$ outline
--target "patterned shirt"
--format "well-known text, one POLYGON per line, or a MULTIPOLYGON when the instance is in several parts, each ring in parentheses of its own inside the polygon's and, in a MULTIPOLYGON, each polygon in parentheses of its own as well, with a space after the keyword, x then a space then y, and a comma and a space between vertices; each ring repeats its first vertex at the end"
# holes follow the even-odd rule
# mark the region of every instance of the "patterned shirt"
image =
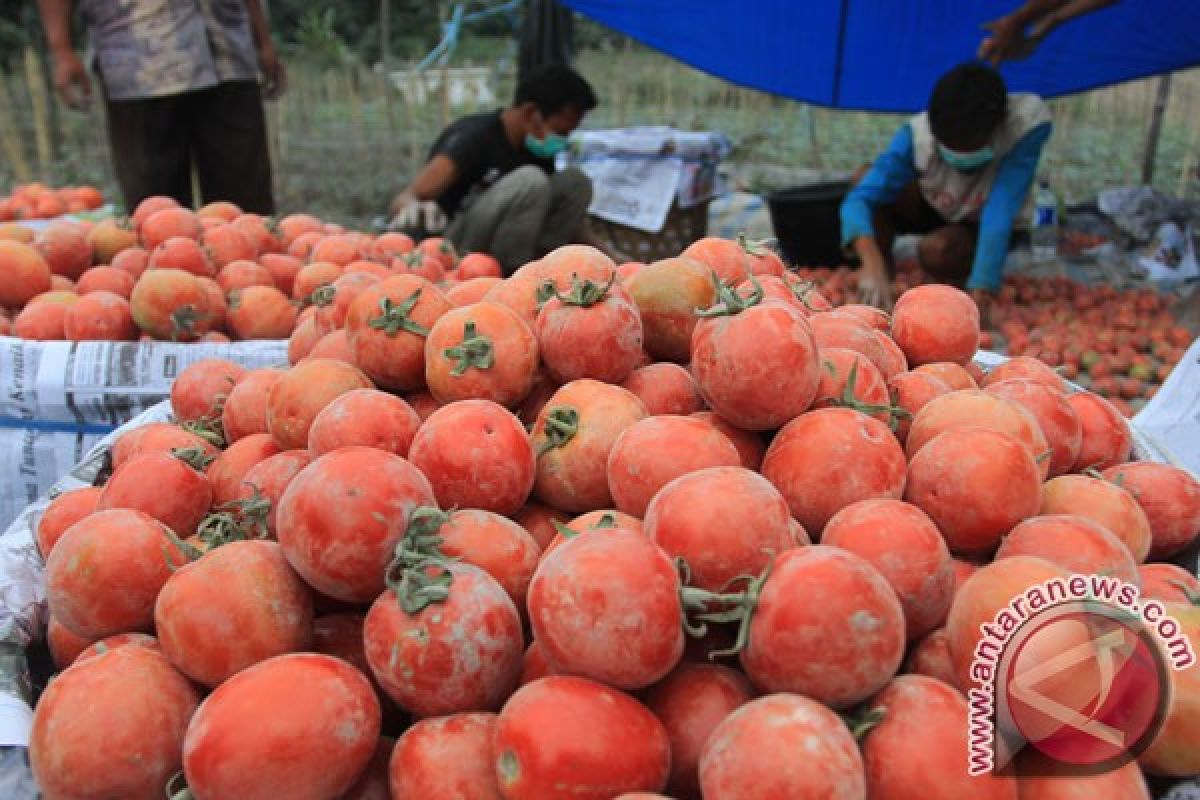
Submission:
POLYGON ((257 80, 257 59, 249 16, 243 0, 80 0, 79 7, 89 34, 91 55, 109 100, 124 100, 167 96, 211 87, 224 82, 257 80))

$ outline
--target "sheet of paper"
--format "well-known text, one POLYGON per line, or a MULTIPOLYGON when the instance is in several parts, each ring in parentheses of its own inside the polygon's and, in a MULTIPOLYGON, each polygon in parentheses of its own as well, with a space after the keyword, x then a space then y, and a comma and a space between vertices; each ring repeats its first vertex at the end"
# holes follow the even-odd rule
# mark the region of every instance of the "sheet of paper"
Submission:
POLYGON ((1163 454, 1164 460, 1200 476, 1200 338, 1194 340, 1183 358, 1154 397, 1133 419, 1134 428, 1157 450, 1163 454))

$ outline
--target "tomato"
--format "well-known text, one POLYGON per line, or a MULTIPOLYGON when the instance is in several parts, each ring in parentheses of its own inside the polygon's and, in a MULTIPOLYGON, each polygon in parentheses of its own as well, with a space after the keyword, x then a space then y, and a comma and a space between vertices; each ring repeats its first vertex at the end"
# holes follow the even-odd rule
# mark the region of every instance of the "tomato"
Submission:
POLYGON ((183 460, 182 451, 175 451, 181 454, 156 452, 150 452, 132 457, 113 473, 100 496, 97 505, 97 510, 130 509, 141 511, 160 521, 183 539, 192 535, 212 504, 213 488, 208 478, 183 460))
POLYGON ((757 606, 750 611, 748 637, 738 658, 753 684, 767 692, 796 692, 836 708, 851 707, 882 687, 895 673, 902 660, 905 640, 903 611, 888 581, 863 558, 840 548, 818 545, 789 550, 778 556, 759 590, 757 606))
POLYGON ((891 498, 876 498, 856 503, 841 510, 831 518, 822 535, 821 543, 842 548, 860 556, 877 569, 893 588, 904 612, 907 641, 918 639, 944 622, 954 592, 954 574, 952 561, 941 533, 925 513, 915 506, 891 498))
POLYGON ((529 533, 516 522, 491 512, 472 509, 464 509, 438 515, 445 519, 435 533, 441 538, 440 549, 445 555, 476 566, 490 574, 505 590, 519 610, 524 611, 528 587, 538 563, 541 552, 539 545, 529 533))
POLYGON ((681 477, 667 484, 651 501, 645 519, 646 535, 671 556, 682 558, 689 567, 691 585, 717 592, 739 575, 760 573, 772 558, 800 544, 794 538, 787 502, 776 488, 760 475, 740 467, 728 466, 703 469, 681 477))
POLYGON ((1129 461, 1132 451, 1132 434, 1125 418, 1110 402, 1092 393, 1078 392, 1068 396, 1068 401, 1078 416, 1082 427, 1082 438, 1080 450, 1071 471, 1078 472, 1090 467, 1101 470, 1129 461))
POLYGON ((517 418, 505 408, 489 400, 478 399, 453 402, 435 411, 418 429, 409 452, 410 461, 429 479, 440 506, 484 509, 506 515, 515 513, 526 501, 534 485, 535 469, 535 452, 529 436, 517 418))
POLYGON ((1147 558, 1154 560, 1168 558, 1187 548, 1200 534, 1200 483, 1189 473, 1177 467, 1150 462, 1137 462, 1110 467, 1103 472, 1103 477, 1115 483, 1131 493, 1145 514, 1151 530, 1151 543, 1147 558))
POLYGON ((308 649, 312 633, 312 600, 307 588, 288 565, 277 543, 262 541, 237 541, 222 545, 174 573, 160 591, 155 608, 156 631, 164 651, 175 666, 198 683, 212 688, 250 665, 276 655, 308 649))
POLYGON ((1115 535, 1128 549, 1137 563, 1145 562, 1151 546, 1152 533, 1147 516, 1131 493, 1117 485, 1102 479, 1079 475, 1064 475, 1048 481, 1042 489, 1040 514, 1075 514, 1097 523, 1115 535))
POLYGON ((502 800, 494 770, 492 741, 496 725, 496 715, 489 713, 461 713, 419 720, 397 740, 389 765, 389 786, 392 800, 421 800, 425 798, 460 797, 482 800, 502 800))
POLYGON ((988 774, 973 777, 967 773, 968 739, 962 732, 969 728, 968 704, 963 695, 951 686, 925 675, 903 675, 896 678, 868 703, 868 708, 880 710, 883 719, 865 734, 862 744, 868 796, 882 800, 949 800, 966 797, 994 800, 1018 800, 1017 782, 1013 777, 988 774))
POLYGON ((792 307, 779 301, 767 300, 738 311, 733 307, 740 302, 731 290, 723 290, 722 301, 729 310, 721 315, 704 318, 696 325, 693 333, 691 370, 709 407, 739 427, 751 430, 770 430, 780 427, 809 408, 815 397, 820 377, 817 343, 805 318, 792 307))
POLYGON ((189 788, 197 800, 216 800, 235 797, 245 800, 285 797, 308 800, 338 797, 351 788, 374 754, 380 733, 380 707, 365 676, 347 662, 325 655, 303 653, 277 656, 247 668, 216 688, 195 712, 183 742, 183 766, 189 788))
POLYGON ((410 275, 401 275, 387 279, 367 288, 351 303, 346 316, 345 328, 355 364, 381 388, 399 392, 418 390, 425 386, 426 337, 439 318, 451 309, 451 304, 437 287, 425 279, 410 275))
POLYGON ((142 647, 120 647, 84 660, 56 677, 45 689, 34 712, 29 743, 29 757, 34 777, 45 798, 119 797, 134 800, 158 800, 171 776, 179 770, 185 730, 200 699, 188 680, 174 670, 161 653, 142 647))
POLYGON ((634 370, 620 385, 642 400, 651 416, 670 414, 690 414, 705 408, 705 402, 693 376, 688 370, 676 364, 661 362, 642 366, 634 370))
POLYGON ((638 272, 629 284, 629 291, 641 314, 647 352, 656 359, 684 363, 691 358, 692 334, 698 320, 694 309, 712 306, 715 293, 709 269, 703 264, 690 258, 681 257, 654 262, 638 272))
POLYGON ((532 434, 537 461, 534 492, 537 499, 557 509, 570 512, 581 512, 612 506, 612 499, 606 472, 608 458, 618 436, 628 427, 647 416, 645 405, 633 394, 625 389, 589 379, 582 379, 564 385, 553 394, 537 418, 532 434))
POLYGON ((665 786, 671 768, 668 735, 656 716, 630 696, 589 679, 567 676, 550 676, 536 680, 515 692, 505 705, 497 719, 494 745, 496 773, 502 796, 509 800, 606 800, 626 791, 659 791, 665 786))
POLYGON ((1085 517, 1066 514, 1052 514, 1032 517, 1018 524, 1007 534, 995 555, 997 559, 1018 555, 1027 555, 1041 557, 1073 573, 1111 575, 1135 584, 1139 581, 1137 566, 1129 550, 1120 539, 1103 526, 1085 517))
POLYGON ((705 800, 774 800, 778 798, 866 798, 862 758, 852 735, 839 717, 817 701, 801 695, 780 693, 759 698, 741 706, 718 725, 705 745, 699 764, 700 787, 705 800))
POLYGON ((346 363, 330 359, 314 359, 292 367, 268 390, 266 422, 268 430, 282 449, 300 449, 307 446, 310 430, 317 415, 339 396, 355 389, 374 388, 369 378, 361 371, 346 363))
POLYGON ((1036 462, 1026 447, 1008 434, 982 427, 959 427, 939 434, 917 451, 910 463, 904 499, 921 509, 937 524, 953 554, 969 556, 989 555, 999 545, 1001 538, 1019 522, 1038 513, 1041 485, 1036 462))
POLYGON ((538 367, 539 347, 533 331, 515 312, 501 304, 485 301, 477 304, 449 310, 434 323, 425 342, 425 380, 431 393, 443 404, 465 399, 485 399, 513 408, 530 393, 538 367))
POLYGON ((557 292, 549 298, 539 311, 535 328, 539 351, 550 374, 559 384, 582 378, 591 378, 610 383, 621 383, 639 363, 643 352, 643 326, 638 310, 627 292, 619 286, 592 283, 576 278, 566 293, 557 292))
POLYGON ((651 500, 659 490, 677 477, 709 467, 740 465, 741 460, 736 449, 726 436, 704 421, 685 416, 661 415, 640 420, 625 430, 616 440, 607 460, 608 483, 617 508, 636 517, 643 517, 651 500))
POLYGON ((689 258, 702 264, 724 283, 731 286, 737 285, 749 275, 753 264, 758 259, 752 259, 749 254, 738 242, 718 237, 704 237, 692 243, 680 254, 680 258, 689 258))
POLYGON ((667 789, 682 798, 699 796, 699 761, 704 746, 713 731, 730 713, 754 698, 755 692, 747 679, 741 673, 727 667, 710 664, 685 663, 678 667, 663 680, 650 689, 645 703, 664 725, 671 747, 671 773, 667 789))
POLYGON ((637 532, 619 529, 581 532, 546 554, 538 567, 529 586, 528 609, 533 631, 551 667, 627 689, 643 688, 662 678, 679 662, 683 649, 682 609, 675 566, 668 554, 637 532))
POLYGON ((834 513, 855 502, 874 497, 901 497, 905 483, 905 461, 903 452, 892 433, 884 423, 849 409, 833 408, 812 411, 795 419, 780 430, 768 449, 762 464, 762 473, 786 498, 793 516, 814 536, 818 536, 834 513))
POLYGON ((280 500, 276 521, 277 537, 291 566, 315 589, 345 602, 364 603, 376 598, 384 587, 384 575, 396 544, 407 528, 413 510, 436 502, 429 481, 411 463, 395 455, 368 447, 344 447, 317 458, 290 481, 280 500))
POLYGON ((416 412, 401 398, 373 389, 355 389, 337 397, 318 413, 309 429, 308 446, 312 453, 319 456, 341 447, 360 445, 376 448, 403 457, 408 455, 409 449, 421 422, 416 412))
POLYGON ((985 391, 1016 403, 1021 406, 1033 416, 1044 436, 1050 449, 1047 474, 1052 477, 1068 472, 1077 458, 1082 442, 1082 426, 1077 414, 1063 393, 1048 386, 1043 382, 1021 379, 1010 379, 991 383, 985 391))
POLYGON ((496 711, 517 685, 522 666, 524 647, 518 610, 501 585, 483 570, 465 563, 453 563, 430 570, 450 578, 446 597, 409 614, 397 594, 390 587, 377 597, 366 617, 363 634, 367 661, 383 689, 400 707, 422 717, 469 711, 496 711))
POLYGON ((1046 478, 1052 453, 1036 417, 1021 404, 994 393, 977 390, 958 390, 936 397, 924 406, 913 420, 906 442, 906 451, 911 461, 928 442, 943 432, 976 426, 1008 435, 1024 446, 1037 467, 1040 478, 1046 478))

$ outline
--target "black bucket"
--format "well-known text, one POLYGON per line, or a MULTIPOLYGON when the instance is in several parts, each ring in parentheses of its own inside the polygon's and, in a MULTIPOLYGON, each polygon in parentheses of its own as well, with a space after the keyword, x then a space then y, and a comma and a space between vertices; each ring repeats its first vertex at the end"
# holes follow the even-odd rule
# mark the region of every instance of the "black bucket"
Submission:
POLYGON ((766 198, 775 233, 787 264, 801 266, 837 266, 845 264, 847 260, 841 249, 840 206, 850 187, 849 181, 838 181, 814 184, 771 192, 766 198))

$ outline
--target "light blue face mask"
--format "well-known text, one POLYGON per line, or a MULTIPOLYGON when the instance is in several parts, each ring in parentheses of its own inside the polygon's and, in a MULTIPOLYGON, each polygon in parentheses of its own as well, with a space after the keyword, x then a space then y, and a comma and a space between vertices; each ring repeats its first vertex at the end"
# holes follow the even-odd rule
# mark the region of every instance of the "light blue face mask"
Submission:
POLYGON ((988 146, 972 152, 965 153, 952 150, 938 142, 939 154, 944 162, 953 168, 965 172, 970 172, 978 170, 989 164, 994 159, 994 152, 992 147, 988 146))
POLYGON ((550 133, 543 139, 539 139, 528 133, 525 139, 525 147, 534 157, 545 159, 552 159, 568 147, 568 138, 556 133, 550 133))

